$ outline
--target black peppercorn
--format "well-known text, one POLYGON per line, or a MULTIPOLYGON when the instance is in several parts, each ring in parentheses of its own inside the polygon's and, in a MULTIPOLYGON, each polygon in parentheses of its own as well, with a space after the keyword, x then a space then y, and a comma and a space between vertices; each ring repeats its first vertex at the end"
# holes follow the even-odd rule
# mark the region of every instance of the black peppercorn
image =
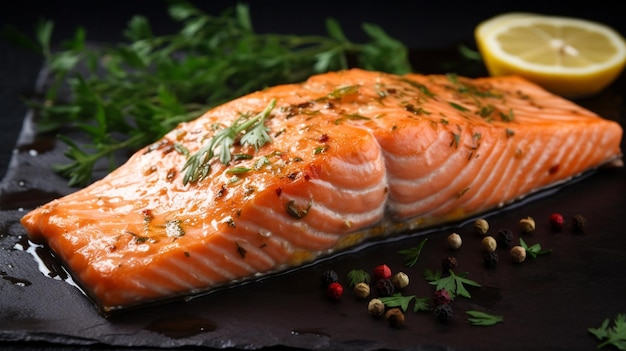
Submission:
POLYGON ((452 307, 448 304, 442 304, 435 306, 433 310, 435 317, 439 322, 446 323, 452 318, 453 312, 452 307))
POLYGON ((450 270, 454 270, 457 266, 457 259, 454 257, 449 257, 442 259, 442 267, 445 272, 449 271, 450 270))
POLYGON ((584 233, 585 229, 586 219, 581 215, 575 215, 572 219, 572 226, 574 233, 584 233))
POLYGON ((497 238, 497 242, 499 246, 506 248, 510 248, 512 246, 513 242, 513 233, 511 230, 507 229, 500 229, 498 232, 497 238))
POLYGON ((339 281, 338 274, 333 270, 328 270, 324 272, 323 272, 321 276, 321 280, 322 288, 325 289, 331 284, 339 281))
POLYGON ((484 259, 484 263, 485 267, 490 268, 495 268, 497 264, 499 259, 497 254, 494 250, 490 252, 485 252, 483 257, 484 259))
POLYGON ((391 279, 380 279, 376 281, 376 289, 379 295, 384 297, 393 295, 395 288, 391 279))

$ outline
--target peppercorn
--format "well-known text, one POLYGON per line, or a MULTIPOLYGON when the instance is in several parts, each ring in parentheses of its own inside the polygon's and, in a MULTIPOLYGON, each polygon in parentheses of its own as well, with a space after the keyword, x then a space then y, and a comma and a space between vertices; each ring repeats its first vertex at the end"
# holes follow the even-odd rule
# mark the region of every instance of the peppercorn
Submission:
POLYGON ((572 219, 572 226, 574 233, 584 233, 585 230, 586 218, 579 214, 575 215, 572 219))
POLYGON ((376 289, 379 295, 384 297, 394 295, 392 294, 396 291, 395 290, 393 283, 390 279, 380 279, 376 281, 376 289))
POLYGON ((497 243, 495 239, 491 236, 486 236, 482 239, 481 243, 483 248, 486 252, 491 252, 495 251, 497 247, 497 243))
POLYGON ((489 229, 489 225, 487 221, 485 219, 482 218, 478 219, 474 222, 474 231, 478 234, 482 236, 486 235, 489 229))
POLYGON ((339 300, 343 294, 343 286, 338 282, 334 282, 330 284, 329 284, 326 291, 329 297, 335 300, 339 300))
POLYGON ((328 270, 324 272, 323 272, 321 276, 321 280, 322 288, 326 289, 331 283, 337 282, 339 281, 338 274, 333 270, 328 270))
POLYGON ((391 327, 400 327, 404 325, 405 319, 404 315, 400 308, 390 308, 385 314, 385 318, 391 327))
POLYGON ((356 284, 353 289, 353 290, 355 294, 358 298, 366 299, 365 298, 369 297, 370 293, 370 287, 367 283, 363 282, 356 284))
POLYGON ((446 323, 452 318, 453 312, 452 307, 448 304, 441 304, 436 306, 433 310, 435 317, 439 322, 446 323))
POLYGON ((564 217, 559 213, 554 213, 550 215, 549 219, 549 223, 552 230, 556 232, 560 231, 563 229, 565 222, 564 217))
POLYGON ((455 250, 461 247, 462 243, 462 239, 460 235, 456 233, 451 233, 447 238, 447 242, 450 248, 455 249, 455 250))
POLYGON ((385 264, 381 264, 383 265, 376 266, 374 269, 374 278, 375 280, 386 279, 391 279, 392 275, 391 269, 385 264))
POLYGON ((536 225, 534 219, 531 217, 526 217, 528 218, 524 218, 519 221, 520 230, 524 233, 529 233, 535 230, 536 225))
POLYGON ((439 289, 434 292, 432 300, 435 306, 445 304, 449 304, 451 300, 451 298, 449 292, 445 289, 439 289))
POLYGON ((517 263, 522 263, 526 258, 526 250, 521 246, 515 246, 511 249, 510 253, 513 261, 517 263))
POLYGON ((457 266, 457 259, 454 257, 449 257, 442 259, 442 267, 445 272, 449 271, 450 270, 454 270, 457 266))
POLYGON ((383 302, 379 299, 375 298, 369 301, 368 306, 368 310, 369 314, 373 316, 378 317, 382 316, 385 312, 385 306, 383 302))
POLYGON ((403 272, 398 272, 393 276, 392 281, 393 284, 395 288, 399 289, 403 289, 409 285, 409 278, 407 274, 403 272))
POLYGON ((485 252, 483 257, 484 261, 485 267, 490 268, 494 268, 497 264, 499 259, 497 254, 494 250, 490 252, 485 252))
POLYGON ((507 229, 501 229, 498 231, 497 242, 500 247, 510 248, 513 242, 513 233, 511 230, 507 229))

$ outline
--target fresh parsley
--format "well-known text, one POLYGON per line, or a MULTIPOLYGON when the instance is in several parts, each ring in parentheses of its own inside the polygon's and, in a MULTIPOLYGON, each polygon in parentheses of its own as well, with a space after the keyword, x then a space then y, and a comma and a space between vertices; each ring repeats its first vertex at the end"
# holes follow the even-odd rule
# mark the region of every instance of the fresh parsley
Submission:
POLYGON ((416 263, 426 242, 429 239, 425 238, 416 246, 398 251, 399 254, 403 255, 403 261, 406 267, 410 268, 414 266, 416 263))
POLYGON ((414 312, 423 311, 429 311, 430 309, 428 302, 430 298, 424 297, 419 298, 414 295, 404 296, 400 294, 393 294, 395 295, 384 297, 379 298, 388 308, 399 307, 405 312, 407 311, 411 302, 415 301, 413 309, 414 312))
POLYGON ((465 286, 465 285, 477 287, 481 287, 481 285, 476 282, 465 277, 468 273, 455 274, 453 270, 448 270, 449 275, 444 277, 441 270, 433 271, 427 268, 424 273, 425 279, 432 285, 436 285, 436 290, 445 289, 449 292, 453 299, 456 295, 468 298, 471 298, 471 295, 465 286))
MULTIPOLYGON (((328 18, 326 24, 327 35, 301 35, 254 32, 248 5, 237 4, 218 15, 207 14, 186 1, 171 1, 167 9, 172 19, 180 25, 180 31, 171 34, 155 35, 146 17, 138 15, 130 19, 124 31, 125 41, 111 44, 89 42, 84 28, 78 28, 73 36, 54 48, 52 42, 54 22, 42 20, 36 25, 33 39, 11 26, 4 27, 3 36, 14 44, 36 51, 44 57, 49 79, 44 96, 27 99, 27 105, 36 111, 39 118, 37 124, 41 131, 58 131, 62 127, 73 127, 82 137, 60 137, 68 146, 68 163, 54 166, 57 171, 68 178, 71 185, 85 185, 92 181, 93 166, 101 159, 109 159, 111 168, 116 166, 113 155, 122 151, 133 151, 158 140, 178 124, 198 117, 205 111, 222 103, 272 85, 302 81, 313 74, 349 68, 349 61, 351 66, 400 74, 409 73, 412 69, 408 60, 408 50, 401 42, 389 36, 378 26, 364 22, 362 28, 369 40, 358 44, 347 39, 336 19, 328 18)), ((187 181, 194 178, 191 173, 187 181)))
POLYGON ((521 246, 525 249, 527 254, 533 258, 535 258, 540 255, 543 255, 551 253, 553 251, 550 249, 542 249, 541 244, 537 243, 531 246, 528 246, 525 241, 521 238, 520 239, 520 246, 521 246))
POLYGON ((607 317, 604 321, 601 326, 597 328, 588 328, 588 331, 596 337, 601 343, 596 347, 599 349, 611 344, 619 350, 626 350, 626 314, 618 314, 616 317, 612 326, 610 326, 610 321, 607 317))
POLYGON ((362 283, 370 284, 371 278, 370 274, 363 270, 359 269, 354 269, 349 272, 348 271, 347 277, 349 285, 350 288, 354 288, 357 284, 362 283))
POLYGON ((488 314, 484 312, 478 311, 465 311, 469 315, 468 320, 472 325, 479 326, 490 326, 499 323, 503 322, 504 318, 501 316, 488 314))

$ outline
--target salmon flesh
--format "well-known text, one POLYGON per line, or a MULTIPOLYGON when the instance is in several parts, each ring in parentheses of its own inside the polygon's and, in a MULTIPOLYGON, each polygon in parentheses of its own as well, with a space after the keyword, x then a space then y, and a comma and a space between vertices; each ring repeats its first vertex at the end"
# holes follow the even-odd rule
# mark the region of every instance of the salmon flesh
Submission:
POLYGON ((211 110, 194 121, 181 124, 157 142, 138 151, 125 164, 90 186, 34 209, 21 219, 32 241, 48 244, 103 313, 172 298, 192 295, 295 267, 376 237, 388 236, 476 216, 620 158, 621 126, 516 76, 471 79, 452 75, 396 75, 355 69, 316 75, 302 83, 276 86, 241 97, 211 110), (260 129, 226 133, 247 122, 261 121, 260 129))

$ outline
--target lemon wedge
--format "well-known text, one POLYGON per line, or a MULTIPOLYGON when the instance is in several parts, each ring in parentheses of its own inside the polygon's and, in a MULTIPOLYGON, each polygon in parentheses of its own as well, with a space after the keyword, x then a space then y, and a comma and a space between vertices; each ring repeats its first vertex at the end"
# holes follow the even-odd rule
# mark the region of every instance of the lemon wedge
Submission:
POLYGON ((516 74, 524 77, 557 94, 572 98, 592 95, 601 91, 616 79, 622 71, 626 63, 626 41, 617 31, 603 24, 582 19, 526 13, 506 13, 491 18, 479 23, 475 30, 475 41, 489 74, 493 76, 516 74))

